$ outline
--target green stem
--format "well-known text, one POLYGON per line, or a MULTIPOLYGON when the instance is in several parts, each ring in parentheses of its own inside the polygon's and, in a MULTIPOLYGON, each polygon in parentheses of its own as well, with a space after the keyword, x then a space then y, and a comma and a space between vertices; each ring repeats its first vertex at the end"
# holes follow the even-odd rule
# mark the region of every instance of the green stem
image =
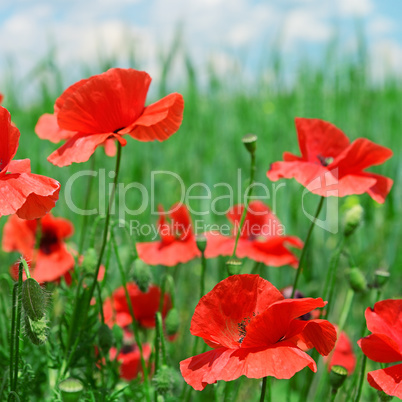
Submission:
POLYGON ((13 388, 13 384, 14 372, 13 368, 14 358, 15 332, 16 320, 16 312, 18 301, 17 295, 18 291, 18 283, 15 283, 13 287, 12 300, 12 316, 11 325, 10 348, 9 370, 10 382, 10 392, 13 388))
POLYGON ((354 296, 354 290, 351 288, 349 288, 347 293, 345 302, 344 303, 339 321, 338 327, 338 331, 339 337, 343 329, 345 324, 352 304, 354 296))
POLYGON ((359 380, 356 397, 354 400, 354 402, 358 402, 360 399, 362 391, 363 383, 365 375, 365 371, 367 358, 366 355, 363 355, 362 363, 360 373, 359 380))
POLYGON ((16 317, 15 331, 14 340, 15 346, 14 369, 14 373, 11 392, 17 393, 18 378, 19 364, 19 346, 20 338, 21 316, 22 304, 20 298, 23 276, 23 262, 20 262, 19 267, 19 272, 17 288, 16 295, 16 305, 17 303, 16 310, 17 310, 16 317))
POLYGON ((205 292, 205 281, 206 267, 207 263, 206 262, 205 254, 206 253, 202 252, 201 259, 201 267, 200 286, 200 298, 202 298, 204 296, 205 292))
POLYGON ((293 298, 295 294, 297 287, 298 281, 302 270, 305 257, 308 246, 315 223, 318 217, 323 205, 324 201, 324 197, 322 196, 319 203, 313 220, 310 225, 301 255, 299 261, 298 267, 296 273, 295 279, 293 284, 291 297, 289 298, 293 298))
POLYGON ((162 316, 160 312, 156 312, 156 323, 158 336, 161 348, 162 362, 163 366, 167 364, 167 356, 165 340, 163 330, 162 320, 162 316))
POLYGON ((135 340, 140 353, 140 357, 144 378, 144 383, 146 394, 147 401, 151 401, 150 395, 149 384, 148 371, 143 352, 139 331, 134 313, 132 304, 131 299, 128 292, 126 275, 120 258, 118 248, 115 239, 113 231, 111 233, 111 240, 115 254, 117 263, 121 278, 125 294, 126 299, 129 309, 132 320, 131 324, 135 340))
POLYGON ((267 381, 268 377, 264 377, 262 383, 261 391, 260 402, 264 402, 265 398, 266 391, 267 387, 267 381))
MULTIPOLYGON (((88 216, 90 215, 84 214, 82 223, 78 253, 79 256, 82 255, 85 239, 87 232, 88 216)), ((89 202, 92 189, 93 180, 93 176, 91 175, 90 175, 87 182, 87 186, 85 198, 84 210, 87 211, 89 206, 89 202)), ((95 154, 94 154, 91 159, 91 163, 90 168, 91 171, 94 171, 95 167, 95 154)))
POLYGON ((242 229, 247 213, 248 208, 249 200, 252 194, 254 179, 256 169, 255 158, 255 152, 251 153, 250 154, 251 158, 250 167, 250 183, 248 187, 247 188, 246 196, 244 202, 244 207, 239 226, 237 229, 237 231, 234 248, 231 258, 235 258, 236 251, 238 243, 241 233, 242 229))
POLYGON ((110 214, 112 206, 114 202, 116 189, 120 167, 121 158, 121 154, 122 146, 118 141, 117 148, 117 156, 116 161, 115 174, 112 191, 111 192, 108 203, 104 229, 103 238, 98 260, 97 266, 94 277, 93 281, 90 287, 90 293, 89 300, 91 300, 93 296, 96 285, 98 280, 98 276, 99 272, 106 246, 108 237, 109 230, 110 214))

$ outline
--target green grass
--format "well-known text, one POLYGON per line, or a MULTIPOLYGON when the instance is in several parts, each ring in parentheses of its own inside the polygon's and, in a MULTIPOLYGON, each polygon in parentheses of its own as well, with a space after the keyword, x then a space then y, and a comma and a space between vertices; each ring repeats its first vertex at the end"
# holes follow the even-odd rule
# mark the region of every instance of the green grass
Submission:
MULTIPOLYGON (((356 60, 344 56, 329 46, 326 56, 318 66, 304 60, 292 74, 282 72, 285 61, 274 51, 271 64, 266 65, 264 71, 270 71, 269 79, 262 72, 249 81, 238 71, 221 78, 210 68, 207 72, 207 82, 201 85, 196 78, 206 71, 198 71, 187 55, 176 55, 186 67, 186 74, 174 88, 169 82, 172 55, 166 57, 161 77, 154 77, 155 92, 163 96, 172 91, 182 92, 185 100, 184 120, 180 131, 164 143, 142 143, 129 139, 123 151, 120 181, 124 183, 139 182, 149 189, 152 171, 168 170, 182 177, 187 189, 193 183, 204 183, 210 187, 217 183, 229 183, 237 191, 237 170, 242 168, 243 192, 248 175, 248 155, 241 142, 243 135, 250 132, 258 135, 256 180, 272 190, 272 185, 265 176, 271 163, 281 159, 284 151, 299 153, 294 121, 295 116, 320 118, 331 122, 341 129, 352 140, 359 137, 365 137, 394 150, 394 157, 372 171, 394 178, 394 186, 384 205, 376 204, 367 194, 357 197, 365 211, 364 224, 353 237, 349 249, 356 262, 370 281, 375 270, 382 266, 392 273, 392 280, 383 292, 383 298, 401 297, 402 258, 398 248, 401 235, 402 212, 401 195, 402 187, 401 142, 402 120, 400 106, 402 102, 402 82, 391 76, 381 83, 373 82, 368 75, 369 65, 364 55, 356 60)), ((31 158, 32 172, 50 176, 60 181, 63 187, 73 173, 90 168, 90 162, 63 168, 54 167, 45 159, 57 146, 38 139, 34 132, 36 121, 41 114, 52 111, 54 101, 65 87, 64 72, 50 62, 51 55, 33 73, 32 79, 39 79, 41 90, 29 105, 19 101, 26 82, 17 82, 10 71, 8 77, 3 77, 5 98, 4 105, 10 111, 13 121, 22 132, 17 158, 31 158)), ((183 323, 179 343, 185 346, 170 345, 171 360, 175 363, 189 356, 192 340, 188 330, 191 317, 197 302, 194 293, 198 294, 199 261, 180 267, 182 272, 176 284, 183 323)), ((309 254, 309 264, 300 286, 306 296, 318 297, 331 255, 340 236, 316 228, 309 254)), ((303 188, 295 182, 287 180, 285 187, 278 190, 275 212, 285 226, 287 234, 296 235, 304 240, 310 223, 301 210, 303 188)), ((171 179, 158 180, 154 199, 167 209, 180 198, 180 190, 176 181, 171 179)), ((373 302, 368 295, 359 298, 345 327, 354 341, 358 340, 364 309, 373 302)), ((275 268, 264 267, 262 275, 280 288, 293 282, 294 272, 291 267, 275 268)), ((68 209, 63 189, 53 214, 63 216, 73 221, 77 229, 71 243, 78 243, 82 218, 68 209)), ((224 259, 208 262, 207 291, 225 276, 224 259)), ((73 189, 73 197, 77 205, 83 205, 86 182, 81 178, 73 189)), ((114 167, 114 160, 105 157, 99 148, 96 153, 96 166, 111 171, 114 167)), ((346 280, 341 277, 337 295, 339 301, 332 314, 337 317, 347 286, 346 280)), ((90 75, 115 65, 115 61, 105 59, 99 67, 83 68, 90 75)), ((2 252, 0 273, 5 272, 18 255, 8 255, 2 252)), ((138 192, 127 192, 128 205, 134 210, 141 201, 138 192)), ((243 395, 244 389, 258 393, 257 381, 244 380, 239 395, 243 395)), ((319 200, 319 196, 307 195, 307 210, 312 214, 319 200)), ((206 223, 225 223, 227 218, 210 214, 204 217, 206 223)), ((157 221, 148 207, 139 218, 144 223, 157 221)), ((195 209, 209 210, 209 201, 198 202, 193 200, 189 205, 195 209)), ((283 381, 276 381, 273 389, 283 396, 283 381)), ((223 189, 215 188, 212 193, 214 198, 228 193, 223 189)), ((303 382, 303 373, 299 373, 293 384, 296 388, 303 382)), ((91 196, 91 207, 98 205, 97 190, 91 196)), ((112 275, 111 288, 119 286, 119 278, 112 275)), ((222 211, 231 207, 226 200, 218 204, 222 211)), ((364 390, 367 399, 374 397, 367 385, 364 390)), ((347 266, 347 259, 341 258, 341 273, 347 266)), ((251 262, 245 264, 244 272, 250 272, 251 262)), ((339 199, 340 212, 347 200, 339 199)), ((6 218, 0 219, 0 229, 4 224, 6 218)), ((115 273, 116 267, 112 263, 111 270, 115 273)), ((150 240, 144 236, 136 240, 150 240)), ((149 103, 159 97, 153 96, 149 103)), ((160 276, 161 268, 155 275, 160 276)), ((139 65, 130 66, 141 69, 139 65)))

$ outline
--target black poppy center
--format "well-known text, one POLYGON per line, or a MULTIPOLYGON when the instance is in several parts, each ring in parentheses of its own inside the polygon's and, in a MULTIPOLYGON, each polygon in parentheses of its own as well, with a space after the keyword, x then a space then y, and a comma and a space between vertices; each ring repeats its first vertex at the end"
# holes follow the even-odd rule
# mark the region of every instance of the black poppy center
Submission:
POLYGON ((333 162, 334 158, 332 157, 325 157, 319 154, 318 156, 317 154, 317 159, 320 161, 321 165, 325 167, 329 165, 333 162))
POLYGON ((50 254, 54 251, 55 247, 57 247, 59 242, 57 237, 55 233, 50 231, 44 232, 43 231, 40 241, 39 249, 45 254, 49 255, 50 254))

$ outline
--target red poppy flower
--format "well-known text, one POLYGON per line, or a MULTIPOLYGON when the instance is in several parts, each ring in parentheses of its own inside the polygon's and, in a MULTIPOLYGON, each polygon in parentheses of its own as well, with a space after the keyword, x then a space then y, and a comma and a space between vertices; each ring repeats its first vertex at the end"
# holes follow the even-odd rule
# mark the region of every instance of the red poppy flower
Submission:
MULTIPOLYGON (((376 362, 386 363, 390 363, 402 361, 402 299, 394 300, 389 300, 391 299, 378 302, 374 305, 374 309, 367 308, 365 314, 368 329, 373 333, 359 340, 358 344, 361 348, 364 354, 370 359, 376 362)), ((373 371, 368 373, 367 379, 371 386, 388 394, 402 399, 402 364, 398 364, 387 368, 373 371)))
MULTIPOLYGON (((159 309, 161 294, 160 288, 155 285, 150 286, 146 293, 141 292, 141 291, 135 283, 127 283, 127 288, 133 308, 135 318, 141 326, 148 328, 155 328, 155 314, 159 309)), ((105 321, 110 327, 116 324, 123 328, 129 325, 132 321, 129 308, 126 300, 124 288, 120 287, 114 291, 112 297, 106 300, 103 306, 105 321)), ((171 301, 169 295, 165 293, 162 314, 163 318, 171 308, 171 301)))
POLYGON ((160 241, 152 242, 137 243, 136 245, 139 258, 149 265, 157 265, 174 266, 180 263, 185 263, 202 255, 197 246, 195 238, 192 232, 192 228, 191 219, 187 207, 183 204, 174 204, 168 213, 171 220, 170 225, 166 220, 165 213, 161 205, 159 208, 160 217, 157 229, 161 239, 160 241))
MULTIPOLYGON (((120 377, 128 381, 135 379, 142 370, 141 363, 141 356, 138 347, 135 343, 133 337, 129 332, 125 331, 124 336, 124 344, 118 353, 116 348, 112 347, 109 352, 110 360, 117 359, 121 364, 119 369, 120 377)), ((148 343, 144 343, 142 346, 144 360, 147 362, 151 354, 151 348, 148 343)))
POLYGON ((392 150, 374 143, 367 139, 360 138, 351 143, 341 130, 330 123, 317 119, 296 118, 295 121, 301 153, 300 157, 287 152, 283 154, 284 162, 274 162, 267 173, 269 179, 275 181, 281 178, 293 178, 313 193, 323 196, 337 196, 341 197, 353 194, 368 193, 376 202, 383 203, 393 184, 392 180, 384 176, 364 171, 368 167, 381 164, 392 156, 392 150))
POLYGON ((328 367, 329 372, 333 366, 338 365, 343 367, 347 370, 349 375, 353 374, 356 364, 356 358, 351 342, 346 333, 343 330, 338 337, 337 341, 333 350, 324 360, 328 367))
POLYGON ((3 102, 4 96, 1 92, 0 95, 0 104, 3 102))
POLYGON ((192 319, 190 331, 193 335, 201 337, 213 350, 204 353, 185 360, 180 363, 181 372, 186 382, 197 390, 203 390, 206 385, 222 380, 227 381, 234 380, 243 375, 249 378, 259 378, 271 376, 281 379, 288 379, 307 366, 315 373, 317 369, 315 361, 297 346, 297 342, 301 340, 310 347, 315 347, 320 354, 327 355, 332 349, 336 340, 336 330, 327 320, 314 320, 304 321, 297 318, 318 307, 322 307, 326 304, 321 298, 287 299, 270 283, 257 275, 233 275, 219 283, 199 301, 192 319))
MULTIPOLYGON (((297 237, 283 235, 283 226, 278 219, 265 204, 259 201, 254 201, 249 204, 247 213, 236 250, 236 257, 241 258, 246 257, 256 261, 261 262, 268 266, 275 266, 290 265, 297 268, 298 261, 297 257, 285 246, 290 245, 301 249, 304 243, 297 237)), ((210 232, 205 234, 207 238, 207 245, 205 253, 206 258, 214 258, 220 255, 227 256, 231 256, 234 248, 236 235, 239 229, 240 222, 244 207, 243 205, 237 205, 231 209, 227 215, 228 219, 234 224, 233 236, 224 236, 217 232, 210 232)))
POLYGON ((60 185, 56 180, 43 176, 32 174, 31 172, 29 159, 19 160, 12 160, 17 151, 20 135, 19 130, 12 124, 9 112, 4 108, 0 106, 0 211, 0 216, 7 215, 16 214, 23 219, 33 219, 40 218, 54 207, 59 195, 60 185))
MULTIPOLYGON (((74 258, 67 248, 64 239, 70 237, 73 233, 74 229, 71 222, 63 218, 55 218, 51 214, 47 214, 41 220, 23 220, 14 215, 10 217, 4 226, 3 235, 3 249, 8 252, 16 251, 22 254, 32 267, 31 276, 39 282, 47 282, 56 281, 66 274, 73 268, 75 263, 74 258), (40 230, 39 248, 35 253, 35 245, 38 230, 40 230)), ((18 272, 18 263, 13 269, 12 275, 16 275, 14 271, 18 272)))
POLYGON ((57 142, 64 139, 66 143, 50 155, 48 159, 53 164, 61 167, 69 165, 74 162, 84 162, 88 160, 98 146, 104 144, 108 140, 117 140, 123 147, 128 142, 122 136, 126 134, 140 141, 164 141, 177 131, 181 125, 184 103, 182 96, 176 93, 171 94, 145 108, 145 101, 151 79, 147 73, 131 69, 112 68, 106 72, 80 81, 67 88, 56 101, 53 115, 46 115, 38 123, 36 130, 39 136, 57 142))

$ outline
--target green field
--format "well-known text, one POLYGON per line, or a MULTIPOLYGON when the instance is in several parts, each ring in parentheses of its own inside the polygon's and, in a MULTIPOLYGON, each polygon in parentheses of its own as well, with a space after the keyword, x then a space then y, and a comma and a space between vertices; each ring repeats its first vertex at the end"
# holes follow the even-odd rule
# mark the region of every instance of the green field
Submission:
MULTIPOLYGON (((402 219, 402 166, 401 162, 402 150, 402 80, 392 76, 380 82, 371 79, 369 61, 362 49, 360 57, 351 58, 329 45, 326 54, 318 64, 304 60, 292 71, 283 72, 287 61, 274 51, 266 65, 252 79, 239 71, 231 71, 222 78, 211 68, 194 66, 187 55, 177 54, 178 61, 184 66, 184 74, 171 85, 171 60, 167 56, 160 77, 153 77, 151 102, 171 92, 182 92, 185 102, 184 119, 180 130, 167 141, 160 143, 143 143, 129 139, 123 150, 120 183, 139 182, 151 191, 151 172, 170 171, 181 177, 187 189, 194 183, 204 183, 212 189, 212 198, 228 194, 221 188, 212 187, 217 183, 228 183, 238 192, 238 169, 241 169, 242 194, 249 178, 249 157, 240 139, 247 133, 258 134, 256 181, 274 189, 265 174, 271 163, 280 160, 284 151, 299 154, 294 117, 320 118, 335 124, 352 140, 363 136, 393 150, 393 158, 370 171, 393 178, 394 185, 384 204, 377 204, 367 195, 339 199, 339 221, 345 208, 358 200, 364 209, 364 223, 347 245, 348 252, 370 283, 377 268, 389 270, 391 277, 380 298, 401 298, 402 257, 399 253, 402 219), (201 75, 207 77, 204 83, 197 80, 201 75)), ((52 214, 70 219, 76 227, 75 235, 70 239, 71 246, 78 248, 83 218, 68 208, 63 187, 74 173, 91 168, 113 170, 115 161, 105 156, 102 148, 96 151, 94 160, 60 169, 47 162, 46 157, 58 146, 35 136, 34 128, 40 114, 53 112, 53 103, 66 86, 63 69, 51 64, 50 55, 28 79, 39 82, 41 89, 31 102, 19 101, 26 81, 17 82, 11 70, 0 81, 4 86, 0 90, 5 96, 3 104, 10 112, 13 121, 20 130, 21 138, 16 159, 31 158, 32 172, 56 178, 62 185, 60 198, 52 214)), ((178 370, 178 362, 190 356, 193 340, 189 330, 190 321, 198 300, 200 269, 199 259, 175 268, 157 267, 152 269, 157 283, 166 271, 175 277, 176 301, 181 317, 179 338, 167 346, 172 366, 178 370)), ((49 285, 56 296, 49 346, 37 348, 24 341, 22 358, 30 367, 24 366, 22 392, 35 400, 53 400, 55 394, 51 386, 55 374, 42 368, 46 353, 57 355, 57 327, 68 290, 58 291, 56 285, 49 285)), ((309 248, 307 267, 299 284, 305 296, 319 297, 331 256, 340 238, 340 233, 330 233, 316 227, 309 248)), ((286 185, 277 191, 275 206, 272 199, 266 200, 285 226, 286 233, 305 239, 310 223, 302 210, 301 202, 304 188, 293 180, 287 180, 286 185)), ((223 400, 223 392, 227 392, 227 400, 243 400, 249 395, 258 400, 261 382, 244 378, 233 383, 219 383, 217 390, 211 385, 202 393, 193 391, 192 400, 210 400, 217 391, 217 400, 223 400)), ((355 346, 359 363, 362 354, 356 343, 364 323, 364 310, 375 301, 375 291, 355 297, 345 328, 355 346)), ((159 175, 154 191, 155 201, 167 208, 180 199, 181 190, 173 176, 159 175)), ((306 368, 291 380, 292 390, 289 395, 286 380, 273 380, 272 385, 273 401, 297 400, 306 376, 306 368)), ((335 324, 338 320, 348 288, 346 274, 350 260, 344 255, 340 259, 335 297, 337 301, 328 319, 335 324)), ((279 289, 293 282, 295 271, 288 267, 263 267, 259 273, 279 289)), ((226 276, 225 258, 207 261, 206 292, 226 276)), ((136 241, 151 241, 150 236, 128 237, 121 231, 119 239, 124 264, 128 271, 131 267, 130 248, 136 241)), ((72 196, 77 206, 84 206, 88 179, 80 178, 74 183, 72 196)), ((112 258, 104 297, 121 284, 116 264, 112 258)), ((0 252, 0 274, 8 275, 9 267, 18 257, 17 253, 0 252)), ((91 70, 82 67, 82 78, 116 66, 112 59, 105 62, 95 62, 91 70)), ((1 334, 0 370, 4 373, 8 366, 7 347, 9 341, 1 334)), ((9 286, 2 280, 1 301, 9 315, 11 303, 9 286)), ((157 218, 148 207, 141 215, 125 218, 139 220, 143 223, 155 223, 157 218)), ((141 201, 139 191, 128 191, 126 201, 130 208, 137 209, 141 201)), ((305 198, 306 208, 313 215, 320 197, 309 193, 305 198)), ((195 210, 209 211, 211 205, 209 200, 192 200, 189 205, 195 210)), ((225 216, 210 213, 201 217, 206 224, 227 222, 225 216)), ((99 186, 95 179, 89 202, 91 208, 97 208, 99 186)), ((132 401, 141 385, 134 382, 121 398, 132 401)), ((376 400, 376 393, 365 383, 362 397, 364 401, 376 400)), ((250 273, 255 263, 246 260, 241 273, 250 273)), ((96 216, 90 216, 85 230, 89 234, 96 216)), ((228 200, 217 204, 222 212, 230 207, 228 200)), ((345 385, 345 391, 351 388, 358 373, 345 385)), ((379 368, 379 364, 368 362, 369 369, 379 368)), ((338 396, 338 400, 346 400, 345 392, 338 396)), ((1 217, 0 230, 8 217, 1 217)), ((107 400, 94 393, 96 400, 107 400)), ((141 65, 132 64, 133 68, 141 69, 141 65)), ((192 195, 206 194, 200 190, 192 195)), ((263 195, 261 188, 255 194, 263 195)), ((234 203, 243 202, 235 197, 234 203)), ((76 367, 78 373, 83 367, 76 367)))

